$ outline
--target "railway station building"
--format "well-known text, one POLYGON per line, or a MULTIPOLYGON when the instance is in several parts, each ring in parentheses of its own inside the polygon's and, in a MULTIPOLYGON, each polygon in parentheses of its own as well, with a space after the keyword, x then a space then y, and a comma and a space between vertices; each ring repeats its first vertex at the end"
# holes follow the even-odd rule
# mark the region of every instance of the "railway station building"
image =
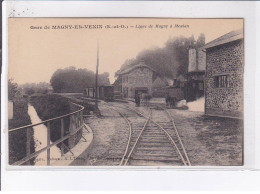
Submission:
POLYGON ((243 118, 243 89, 244 47, 244 42, 243 31, 241 28, 240 30, 232 31, 210 42, 203 47, 206 53, 206 63, 205 86, 205 114, 207 115, 227 117, 236 118, 243 118))
POLYGON ((136 93, 146 93, 152 95, 152 88, 154 72, 155 72, 153 69, 142 62, 137 65, 131 67, 122 71, 123 72, 118 73, 118 75, 121 79, 121 83, 122 93, 123 97, 128 98, 134 98, 136 93))
POLYGON ((114 94, 116 98, 121 98, 122 96, 122 90, 123 92, 122 87, 122 80, 121 76, 118 76, 114 83, 113 84, 114 90, 114 94))

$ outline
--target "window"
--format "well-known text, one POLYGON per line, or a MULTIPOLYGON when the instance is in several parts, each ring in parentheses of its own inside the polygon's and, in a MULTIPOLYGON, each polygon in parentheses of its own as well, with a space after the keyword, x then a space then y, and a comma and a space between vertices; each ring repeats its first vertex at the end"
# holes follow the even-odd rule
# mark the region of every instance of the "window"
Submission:
POLYGON ((215 76, 215 87, 218 88, 225 88, 229 87, 230 82, 230 78, 229 75, 221 75, 219 76, 215 76))

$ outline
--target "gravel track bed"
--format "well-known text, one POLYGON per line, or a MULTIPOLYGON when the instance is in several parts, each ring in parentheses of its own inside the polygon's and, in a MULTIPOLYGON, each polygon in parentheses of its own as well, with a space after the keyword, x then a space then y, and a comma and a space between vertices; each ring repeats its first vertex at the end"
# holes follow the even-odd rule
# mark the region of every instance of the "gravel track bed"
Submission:
MULTIPOLYGON (((174 120, 177 128, 192 165, 193 166, 231 166, 242 165, 242 144, 243 122, 239 120, 218 118, 214 117, 206 117, 203 112, 194 112, 186 110, 167 109, 174 120)), ((133 137, 137 138, 142 127, 147 119, 138 116, 135 112, 122 108, 128 106, 148 116, 150 107, 135 107, 135 103, 124 103, 112 102, 110 103, 100 102, 99 106, 102 116, 98 118, 96 117, 91 117, 86 120, 86 123, 92 128, 94 135, 93 143, 88 158, 84 159, 81 165, 106 166, 115 166, 119 165, 122 157, 123 157, 129 136, 129 128, 124 118, 119 115, 118 111, 129 119, 132 124, 133 130, 133 137), (114 108, 110 107, 114 104, 114 108)), ((152 119, 157 122, 163 125, 170 121, 165 112, 158 109, 153 109, 152 119)), ((170 135, 174 134, 173 128, 165 127, 165 129, 170 135)))

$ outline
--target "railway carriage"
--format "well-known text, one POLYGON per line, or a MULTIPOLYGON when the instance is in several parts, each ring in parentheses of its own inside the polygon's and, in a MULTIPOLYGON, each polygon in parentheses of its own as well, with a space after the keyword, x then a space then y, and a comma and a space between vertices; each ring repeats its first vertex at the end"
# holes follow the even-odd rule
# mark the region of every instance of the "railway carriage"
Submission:
POLYGON ((94 98, 95 96, 95 91, 94 87, 87 87, 89 88, 85 88, 83 94, 87 97, 94 98))
POLYGON ((114 87, 112 86, 100 86, 98 89, 98 97, 101 99, 109 101, 113 101, 114 99, 114 87))
MULTIPOLYGON (((113 86, 99 86, 98 88, 98 92, 97 94, 98 98, 104 100, 109 101, 113 101, 114 99, 114 90, 113 86)), ((96 89, 93 87, 87 87, 89 88, 85 88, 83 94, 87 97, 94 98, 95 96, 96 89)))

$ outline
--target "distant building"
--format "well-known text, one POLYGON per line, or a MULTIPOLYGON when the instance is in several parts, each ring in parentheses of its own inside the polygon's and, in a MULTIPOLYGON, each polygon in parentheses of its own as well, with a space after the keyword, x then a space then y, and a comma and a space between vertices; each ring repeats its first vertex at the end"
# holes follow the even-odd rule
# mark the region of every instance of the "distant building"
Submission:
POLYGON ((204 46, 206 53, 206 63, 207 65, 205 79, 205 115, 211 115, 228 117, 243 118, 243 78, 244 56, 244 43, 243 30, 233 31, 218 38, 210 42, 204 46))
POLYGON ((152 95, 152 90, 153 78, 154 70, 148 66, 143 63, 139 64, 131 67, 117 74, 119 75, 122 81, 122 91, 123 97, 132 98, 134 98, 136 93, 147 93, 152 95))
POLYGON ((204 96, 204 82, 206 63, 206 53, 201 49, 197 49, 191 48, 193 49, 189 49, 189 63, 188 68, 187 79, 186 98, 187 101, 193 101, 203 96, 204 96))
POLYGON ((123 93, 122 84, 122 77, 123 76, 119 75, 113 84, 114 89, 114 93, 115 97, 122 97, 122 91, 123 93))

